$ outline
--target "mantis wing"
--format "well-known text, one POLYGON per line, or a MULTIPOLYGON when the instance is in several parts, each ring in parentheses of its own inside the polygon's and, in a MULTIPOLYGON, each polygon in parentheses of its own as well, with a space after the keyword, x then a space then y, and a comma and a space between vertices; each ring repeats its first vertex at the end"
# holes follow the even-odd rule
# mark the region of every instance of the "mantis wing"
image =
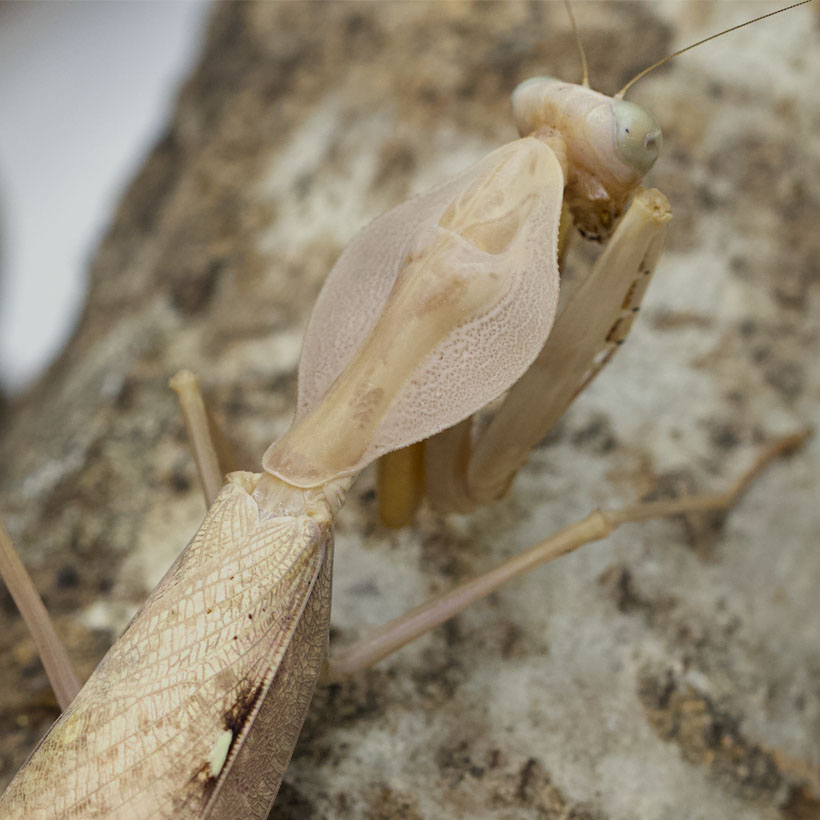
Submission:
POLYGON ((298 409, 293 429, 269 449, 263 461, 265 469, 300 487, 316 486, 334 477, 355 472, 382 454, 430 436, 462 420, 510 387, 534 360, 549 334, 558 300, 557 244, 564 180, 561 165, 550 147, 536 138, 524 138, 503 146, 454 179, 378 218, 345 250, 331 272, 311 317, 300 364, 298 409))
POLYGON ((105 818, 189 820, 204 818, 264 818, 276 793, 309 703, 328 637, 331 535, 306 517, 282 517, 260 520, 255 502, 242 487, 229 483, 217 498, 203 525, 70 705, 12 781, 0 802, 0 816, 30 820, 105 818), (297 658, 290 649, 296 637, 304 639, 297 658), (261 727, 274 734, 261 737, 256 732, 261 727))
POLYGON ((305 336, 300 360, 297 407, 294 424, 304 418, 321 399, 346 366, 380 316, 393 286, 418 236, 431 225, 435 225, 458 194, 480 177, 486 166, 486 158, 465 171, 428 192, 411 198, 375 219, 348 244, 331 270, 314 306, 305 336))

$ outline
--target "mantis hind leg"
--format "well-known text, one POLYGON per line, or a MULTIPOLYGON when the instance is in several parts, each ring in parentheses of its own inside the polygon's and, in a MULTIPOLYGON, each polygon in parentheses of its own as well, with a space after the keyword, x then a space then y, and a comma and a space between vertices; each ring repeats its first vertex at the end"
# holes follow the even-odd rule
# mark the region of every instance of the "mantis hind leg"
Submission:
POLYGON ((562 529, 485 574, 463 583, 450 591, 435 597, 371 632, 359 641, 349 646, 331 650, 322 677, 325 681, 336 681, 372 665, 461 612, 474 602, 486 596, 514 578, 524 575, 539 566, 569 553, 587 543, 603 539, 623 524, 658 518, 725 510, 733 506, 756 477, 776 458, 797 449, 810 436, 807 430, 770 441, 748 468, 725 492, 690 496, 668 501, 645 502, 623 508, 595 510, 583 519, 562 529))

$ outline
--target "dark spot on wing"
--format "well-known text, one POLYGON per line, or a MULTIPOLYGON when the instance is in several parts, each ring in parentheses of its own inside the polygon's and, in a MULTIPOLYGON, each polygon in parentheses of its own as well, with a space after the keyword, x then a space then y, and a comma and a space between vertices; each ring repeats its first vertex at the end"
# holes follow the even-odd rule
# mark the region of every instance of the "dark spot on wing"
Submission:
MULTIPOLYGON (((263 690, 261 683, 246 685, 239 693, 233 704, 223 717, 223 727, 232 732, 232 740, 227 752, 222 772, 227 767, 235 749, 237 741, 255 708, 263 690)), ((194 771, 189 780, 192 788, 184 792, 175 806, 177 812, 184 808, 197 804, 203 807, 208 803, 218 784, 220 776, 212 774, 210 760, 206 760, 194 771)))
POLYGON ((256 683, 241 690, 235 702, 225 715, 223 721, 225 729, 232 730, 235 739, 240 735, 249 717, 254 710, 263 690, 261 683, 256 683))

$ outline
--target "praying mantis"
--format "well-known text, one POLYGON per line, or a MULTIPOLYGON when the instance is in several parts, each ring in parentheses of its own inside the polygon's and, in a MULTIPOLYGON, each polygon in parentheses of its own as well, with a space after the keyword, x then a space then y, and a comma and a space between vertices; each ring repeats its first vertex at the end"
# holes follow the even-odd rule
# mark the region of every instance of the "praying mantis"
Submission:
MULTIPOLYGON (((570 520, 574 517, 571 513, 576 511, 582 515, 598 502, 599 496, 583 495, 580 485, 582 481, 588 481, 590 477, 585 475, 584 479, 576 479, 574 485, 571 479, 567 477, 573 475, 570 469, 563 473, 561 479, 552 479, 558 482, 552 488, 544 486, 545 482, 552 483, 550 473, 552 468, 547 468, 546 478, 544 474, 547 457, 545 453, 543 458, 539 458, 536 463, 537 470, 540 462, 540 474, 531 475, 529 479, 525 476, 520 483, 517 491, 518 495, 508 502, 506 507, 502 506, 500 513, 498 506, 489 513, 479 513, 478 523, 474 524, 475 530, 471 534, 480 535, 482 529, 486 530, 483 539, 479 537, 479 542, 475 547, 471 547, 471 556, 467 558, 460 557, 457 552, 454 555, 451 548, 448 559, 442 559, 440 555, 436 555, 432 546, 427 546, 428 558, 435 561, 446 560, 450 562, 470 562, 477 560, 474 555, 481 555, 481 550, 489 547, 488 542, 508 537, 506 533, 510 528, 511 521, 521 517, 522 512, 521 508, 522 498, 526 500, 545 493, 550 489, 554 491, 558 489, 562 482, 570 482, 569 486, 564 486, 563 490, 574 490, 575 496, 571 502, 564 499, 560 504, 569 506, 563 511, 567 514, 566 521, 570 520), (477 550, 473 555, 472 549, 477 550)), ((483 640, 489 638, 491 644, 494 639, 497 645, 502 651, 495 652, 497 656, 506 653, 512 655, 513 666, 523 656, 528 659, 531 654, 542 655, 543 653, 535 651, 532 645, 527 646, 526 640, 521 638, 519 632, 524 630, 523 623, 528 630, 530 626, 534 626, 534 622, 541 619, 536 617, 536 611, 538 616, 542 614, 543 599, 544 591, 536 585, 531 594, 526 599, 530 604, 524 603, 523 608, 523 615, 519 609, 519 621, 509 620, 505 615, 501 621, 501 626, 490 624, 487 616, 475 615, 465 615, 468 624, 473 623, 479 627, 475 631, 479 633, 475 638, 467 638, 467 649, 472 643, 474 649, 479 643, 479 637, 483 640), (525 645, 522 649, 520 644, 523 639, 525 645), (533 612, 527 612, 527 608, 532 608, 533 612), (507 630, 506 635, 503 628, 507 630)), ((454 763, 450 762, 452 758, 466 757, 469 762, 465 764, 468 771, 473 771, 473 774, 465 774, 470 785, 469 792, 482 780, 474 773, 474 769, 483 767, 490 771, 489 780, 494 779, 496 774, 503 774, 509 777, 512 772, 516 771, 515 766, 516 759, 513 750, 516 744, 513 743, 500 753, 500 758, 493 767, 493 760, 497 759, 491 754, 492 747, 477 740, 476 729, 471 726, 467 726, 466 736, 474 739, 474 747, 468 747, 469 751, 459 752, 460 747, 458 743, 447 743, 441 742, 437 745, 438 759, 428 763, 427 765, 439 765, 444 773, 448 772, 452 773, 460 771, 458 762, 454 763), (496 771, 500 769, 500 773, 496 771)), ((314 805, 325 807, 315 809, 322 816, 336 815, 341 816, 347 811, 353 816, 361 815, 362 811, 357 811, 356 806, 369 805, 371 811, 376 811, 375 805, 381 802, 389 807, 385 811, 394 810, 398 814, 405 789, 400 787, 386 789, 390 793, 385 793, 384 789, 376 788, 376 793, 371 793, 369 798, 365 792, 360 793, 352 807, 348 804, 340 804, 338 791, 333 795, 323 797, 321 784, 316 793, 314 805), (334 801, 322 803, 321 800, 334 801)), ((337 563, 337 583, 339 583, 339 573, 343 573, 341 579, 342 588, 347 587, 353 594, 354 602, 356 597, 355 592, 357 588, 361 591, 359 597, 365 602, 368 597, 368 583, 372 586, 378 584, 376 588, 381 587, 383 582, 379 580, 372 567, 368 568, 366 564, 380 561, 375 548, 371 548, 362 554, 367 560, 363 562, 365 566, 360 566, 352 561, 345 570, 345 562, 340 558, 337 563)), ((398 536, 398 542, 394 541, 393 554, 390 555, 391 561, 396 566, 389 571, 387 575, 403 573, 397 580, 400 587, 402 580, 408 578, 406 565, 407 557, 396 553, 401 551, 394 548, 397 542, 405 551, 414 549, 413 543, 408 536, 398 536)), ((558 684, 558 689, 553 691, 562 691, 565 696, 569 693, 575 691, 576 687, 581 688, 581 697, 578 704, 588 704, 588 699, 583 699, 583 686, 580 679, 576 679, 574 672, 562 687, 560 674, 553 669, 545 672, 541 664, 537 667, 540 675, 550 675, 550 685, 558 684), (559 679, 554 679, 557 674, 559 679)), ((534 778, 536 783, 540 783, 539 790, 544 791, 544 774, 539 774, 538 769, 539 764, 528 767, 524 765, 530 760, 529 755, 523 758, 519 756, 518 762, 522 764, 517 768, 522 772, 521 789, 525 794, 532 788, 529 778, 534 778), (527 772, 531 772, 525 779, 524 775, 527 772)), ((536 522, 529 525, 525 523, 517 534, 516 539, 519 543, 524 544, 544 534, 547 530, 555 528, 555 519, 552 523, 536 522), (537 533, 532 531, 532 527, 541 527, 537 533), (518 541, 519 535, 522 540, 518 541)), ((562 650, 560 644, 558 648, 554 645, 556 641, 568 640, 571 636, 563 638, 553 633, 560 631, 561 619, 570 617, 570 615, 561 615, 558 609, 558 601, 555 602, 555 610, 551 610, 553 624, 549 629, 550 641, 550 654, 557 652, 568 652, 567 648, 562 650)), ((456 679, 454 683, 451 677, 449 684, 447 679, 445 661, 438 660, 438 672, 443 674, 443 683, 433 684, 434 687, 448 686, 458 688, 460 693, 470 685, 458 675, 458 671, 464 662, 456 660, 454 663, 456 668, 456 679)), ((560 590, 556 584, 570 584, 574 593, 580 589, 581 580, 577 580, 569 575, 562 575, 560 581, 551 583, 547 590, 559 600, 563 597, 562 604, 567 605, 566 595, 562 596, 560 590)), ((349 610, 342 609, 340 613, 341 617, 337 622, 341 625, 341 630, 345 631, 351 628, 353 624, 360 623, 368 618, 354 617, 362 614, 355 610, 355 603, 353 609, 349 610)), ((383 686, 389 688, 390 676, 385 678, 384 674, 377 671, 365 679, 371 681, 368 685, 372 692, 363 700, 373 699, 372 691, 377 690, 383 686)), ((592 564, 600 570, 596 573, 592 571, 592 577, 598 577, 602 579, 598 591, 599 596, 601 586, 606 590, 606 579, 602 578, 604 569, 619 565, 610 555, 608 558, 602 558, 600 564, 592 564)), ((419 789, 418 794, 414 794, 412 798, 420 808, 417 810, 423 815, 430 812, 429 803, 427 804, 428 808, 424 808, 424 800, 435 800, 436 798, 421 794, 424 789, 419 789)), ((442 719, 445 724, 445 732, 449 731, 452 735, 453 723, 458 724, 461 720, 459 713, 463 716, 471 713, 455 711, 450 718, 446 716, 442 719)), ((482 677, 474 677, 470 679, 476 682, 473 685, 493 688, 499 684, 499 668, 496 664, 490 663, 496 675, 494 683, 482 683, 482 677)), ((575 632, 575 640, 579 642, 594 640, 594 633, 586 632, 578 633, 579 625, 573 624, 575 632)), ((298 769, 296 777, 316 778, 322 776, 315 774, 317 770, 308 754, 307 764, 313 773, 306 776, 303 769, 301 776, 298 769)), ((516 687, 521 687, 521 680, 505 679, 502 672, 501 677, 508 686, 507 691, 514 691, 516 687)), ((392 721, 392 728, 396 728, 402 721, 402 713, 392 713, 398 717, 387 717, 389 728, 392 721)), ((497 781, 492 788, 500 801, 504 799, 503 778, 500 786, 497 781)), ((580 563, 576 563, 572 568, 568 569, 567 573, 573 572, 577 574, 586 566, 585 561, 590 559, 579 559, 580 563)), ((439 690, 433 692, 433 699, 444 699, 448 704, 454 699, 439 690)), ((414 603, 424 595, 409 595, 416 590, 411 589, 407 591, 408 604, 414 603)), ((432 655, 431 651, 426 652, 422 649, 407 650, 416 656, 411 660, 419 661, 418 653, 423 653, 427 656, 432 655)), ((421 532, 425 534, 425 526, 428 538, 433 524, 429 520, 421 524, 421 532)), ((515 598, 518 593, 499 593, 505 603, 510 603, 510 598, 515 598)), ((486 702, 483 698, 476 698, 472 703, 472 709, 483 709, 480 704, 486 702)), ((381 772, 389 771, 391 765, 396 765, 389 761, 382 760, 380 764, 382 767, 381 772)), ((449 533, 450 538, 458 534, 457 525, 450 525, 449 533)), ((386 742, 383 731, 391 731, 387 729, 376 730, 382 743, 386 742)), ((550 767, 550 771, 561 769, 553 757, 550 767)), ((411 718, 412 712, 408 710, 404 715, 405 724, 411 718)), ((593 686, 596 679, 596 674, 590 676, 592 682, 587 682, 586 686, 593 686)), ((725 471, 721 469, 721 475, 731 475, 727 465, 725 471)), ((342 601, 343 593, 337 590, 337 601, 342 601)), ((443 586, 440 578, 432 582, 436 586, 443 586)), ((376 621, 385 619, 377 614, 371 619, 376 621)), ((686 328, 687 317, 684 315, 682 320, 679 316, 677 321, 683 321, 686 328)), ((661 373, 655 372, 651 374, 655 378, 662 378, 661 373)), ((543 624, 540 632, 536 631, 530 634, 543 635, 543 624)), ((609 610, 603 610, 610 613, 614 611, 610 600, 609 610)), ((510 704, 504 703, 502 711, 510 708, 510 704)), ((461 792, 461 798, 466 801, 469 796, 461 792)), ((651 584, 651 579, 644 577, 643 582, 651 584)), ((698 324, 697 314, 693 321, 696 328, 698 324)), ((516 798, 514 794, 510 799, 513 806, 516 798)), ((307 136, 312 132, 309 126, 306 130, 307 136)), ((581 446, 581 459, 585 458, 583 449, 581 446)), ((539 791, 538 799, 546 799, 539 791)), ((341 698, 344 702, 345 693, 342 689, 341 698)), ((624 430, 619 430, 619 436, 625 435, 624 430)), ((392 777, 384 782, 396 782, 392 777)), ((673 532, 673 529, 660 531, 667 533, 673 532)), ((616 392, 616 396, 623 400, 624 396, 620 395, 616 392)), ((723 798, 731 803, 731 796, 723 798)), ((653 451, 652 459, 659 457, 653 451)), ((621 464, 620 470, 628 469, 628 464, 626 468, 621 464)), ((601 477, 599 484, 604 485, 603 477, 601 477)), ((553 507, 552 516, 556 516, 556 511, 553 507)), ((574 450, 565 443, 563 447, 574 450)), ((585 605, 589 605, 589 599, 585 599, 585 605)), ((624 495, 632 496, 632 493, 625 492, 624 495)), ((342 535, 345 536, 343 520, 342 535)), ((470 808, 469 813, 478 814, 470 808)), ((674 327, 675 317, 670 322, 674 327)), ((333 699, 333 695, 323 697, 333 699)), ((550 720, 558 720, 554 715, 550 720)), ((343 735, 345 727, 340 727, 343 735)), ((444 797, 439 805, 444 805, 444 797)), ((581 652, 581 661, 585 656, 581 652)), ((410 660, 406 669, 410 669, 410 660)), ((401 683, 397 687, 401 692, 401 683)), ((333 762, 335 766, 338 761, 334 759, 333 762)), ((627 423, 626 432, 630 429, 627 423)), ((461 628, 469 630, 469 626, 461 628)), ((532 665, 529 670, 536 669, 532 665)), ((336 698, 340 698, 337 690, 336 698)), ((477 716, 473 715, 474 723, 477 716)), ((702 566, 697 568, 702 572, 702 566)), ((297 779, 297 784, 303 781, 297 779)), ((299 766, 299 761, 297 757, 297 766, 299 766)), ((373 788, 371 785, 364 788, 373 788)), ((635 341, 631 346, 636 346, 635 341)), ((571 432, 568 437, 573 437, 571 432)), ((567 608, 562 611, 567 613, 567 608)), ((534 674, 531 670, 530 677, 534 674)), ((520 19, 517 25, 521 25, 520 19)), ((743 285, 749 285, 745 281, 743 285)), ((502 725, 505 718, 502 717, 502 725)), ((628 382, 625 377, 624 383, 628 382)), ((636 480, 633 475, 632 481, 636 480)), ((361 499, 353 499, 358 500, 361 504, 361 499)), ((550 725, 548 720, 547 724, 540 725, 550 725)), ((452 15, 457 13, 451 11, 452 15)), ((480 150, 479 155, 484 152, 480 150)), ((559 452, 561 446, 559 441, 559 452)), ((589 576, 588 572, 583 574, 589 576)), ((519 787, 516 785, 514 791, 519 787)), ((437 663, 434 661, 434 668, 437 663)), ((269 438, 269 433, 265 433, 269 438)), ((354 510, 354 515, 358 512, 354 510)), ((446 563, 444 569, 447 570, 446 563)), ((461 651, 456 648, 456 652, 461 651)), ((488 661, 485 656, 484 661, 488 661)), ((330 756, 335 758, 335 754, 330 756)), ((571 798, 561 798, 567 800, 571 798)), ((408 560, 413 561, 412 557, 408 560)), ((407 800, 411 799, 408 795, 407 800)), ((583 428, 575 428, 579 430, 583 428)), ((394 610, 391 614, 395 614, 394 610)), ((489 680, 493 680, 492 676, 489 680)), ((332 718, 328 719, 332 722, 332 718)))

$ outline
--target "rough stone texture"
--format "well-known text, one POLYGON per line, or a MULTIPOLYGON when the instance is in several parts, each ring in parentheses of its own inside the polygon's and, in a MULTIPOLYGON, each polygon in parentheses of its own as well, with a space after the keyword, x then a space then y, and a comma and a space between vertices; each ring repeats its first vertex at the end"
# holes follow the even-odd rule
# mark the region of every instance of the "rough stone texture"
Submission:
MULTIPOLYGON (((173 123, 127 194, 92 265, 89 303, 72 343, 38 386, 4 409, 0 486, 3 515, 85 676, 200 522, 204 510, 167 378, 182 365, 196 368, 246 467, 254 466, 267 443, 286 428, 293 407, 300 336, 323 277, 347 240, 372 217, 514 137, 507 97, 518 81, 539 72, 575 79, 578 61, 560 4, 266 4, 218 6, 201 64, 184 92, 173 123)), ((818 442, 771 468, 724 521, 667 521, 634 526, 533 574, 353 681, 318 692, 276 809, 275 818, 569 818, 591 820, 730 818, 801 820, 820 817, 820 718, 818 442)), ((534 456, 506 499, 472 516, 443 520, 426 510, 412 529, 392 535, 375 523, 372 474, 363 474, 339 520, 333 638, 350 640, 361 625, 382 621, 602 504, 627 503, 649 492, 723 488, 749 462, 763 438, 813 422, 820 393, 820 140, 819 9, 810 5, 687 54, 642 82, 631 97, 652 109, 665 129, 665 150, 650 180, 668 195, 675 212, 667 250, 631 341, 534 456)), ((699 37, 770 9, 769 5, 671 3, 583 4, 576 8, 596 87, 611 93, 644 65, 699 37)), ((4 591, 0 683, 2 778, 8 779, 58 712, 32 646, 4 591)))

